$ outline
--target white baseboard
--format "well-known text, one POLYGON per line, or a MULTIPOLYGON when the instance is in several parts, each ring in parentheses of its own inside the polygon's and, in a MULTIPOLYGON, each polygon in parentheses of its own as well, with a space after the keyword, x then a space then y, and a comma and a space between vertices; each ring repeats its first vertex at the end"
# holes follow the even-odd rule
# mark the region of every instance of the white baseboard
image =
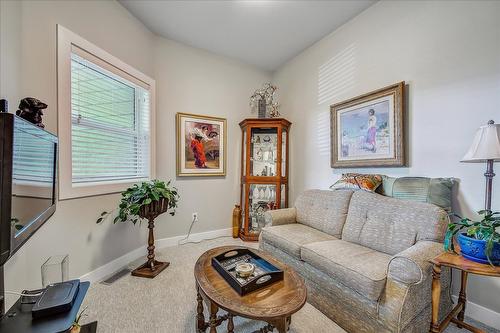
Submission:
POLYGON ((155 246, 158 248, 162 248, 174 246, 178 245, 182 240, 182 242, 187 241, 197 242, 213 238, 225 236, 232 236, 232 228, 227 228, 225 229, 221 229, 203 232, 191 234, 187 240, 186 235, 167 238, 161 239, 155 241, 155 246))
MULTIPOLYGON (((500 313, 494 311, 482 306, 472 302, 467 301, 465 315, 473 319, 483 323, 493 328, 500 330, 500 313)), ((452 295, 452 299, 456 304, 458 302, 458 298, 456 295, 452 295)))
MULTIPOLYGON (((131 251, 120 257, 115 259, 108 263, 99 267, 91 272, 87 273, 80 277, 80 280, 84 281, 88 281, 92 283, 98 282, 102 280, 113 273, 126 266, 131 262, 145 255, 147 250, 145 245, 144 246, 131 251)), ((187 240, 196 242, 208 239, 225 236, 232 236, 232 228, 227 228, 225 229, 221 229, 210 231, 191 234, 187 240)), ((178 245, 180 241, 184 241, 187 235, 180 236, 177 236, 155 240, 155 245, 156 249, 161 249, 178 245)))

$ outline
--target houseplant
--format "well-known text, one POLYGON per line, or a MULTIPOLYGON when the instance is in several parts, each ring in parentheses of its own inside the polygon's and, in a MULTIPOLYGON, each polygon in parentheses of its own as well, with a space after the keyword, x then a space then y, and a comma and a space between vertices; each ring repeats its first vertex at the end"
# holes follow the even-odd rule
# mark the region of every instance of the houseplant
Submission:
POLYGON ((81 327, 80 320, 81 320, 83 316, 87 316, 87 315, 83 313, 86 311, 87 307, 85 307, 77 316, 74 321, 70 329, 69 333, 80 333, 81 329, 81 327))
MULTIPOLYGON (((144 219, 148 220, 149 235, 148 240, 148 261, 133 271, 131 275, 152 278, 157 275, 170 264, 167 262, 160 262, 155 260, 154 245, 154 219, 159 215, 168 212, 173 216, 178 202, 179 196, 176 188, 171 186, 171 182, 165 182, 158 180, 151 180, 140 184, 136 184, 122 192, 122 197, 118 209, 118 213, 113 220, 114 223, 131 221, 134 225, 144 219)), ((103 212, 96 222, 101 223, 106 217, 110 216, 112 212, 103 212)))
POLYGON ((450 250, 455 251, 453 237, 458 234, 457 240, 459 244, 462 256, 473 261, 483 263, 489 263, 492 265, 500 265, 500 212, 493 212, 489 210, 482 210, 477 213, 483 218, 479 221, 474 221, 468 218, 463 218, 455 214, 452 214, 460 219, 457 222, 449 222, 444 244, 445 250, 450 250))

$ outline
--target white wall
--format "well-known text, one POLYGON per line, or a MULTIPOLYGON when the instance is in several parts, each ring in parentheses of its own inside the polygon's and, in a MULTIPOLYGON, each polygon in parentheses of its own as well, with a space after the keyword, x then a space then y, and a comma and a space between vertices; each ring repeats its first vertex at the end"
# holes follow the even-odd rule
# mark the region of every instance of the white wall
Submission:
MULTIPOLYGON (((1 84, 0 97, 9 99, 11 112, 15 112, 20 98, 30 96, 37 97, 49 105, 44 117, 45 128, 54 133, 57 132, 56 67, 56 24, 61 24, 149 75, 153 75, 153 35, 120 5, 114 2, 100 1, 0 1, 0 9, 2 18, 0 48, 1 67, 0 72, 1 84)), ((144 241, 145 232, 140 233, 132 225, 96 225, 94 221, 100 211, 113 207, 119 198, 115 195, 58 202, 56 214, 5 264, 6 290, 20 290, 41 287, 40 266, 50 256, 56 254, 70 254, 70 277, 77 277, 117 257, 142 245, 144 241)), ((15 297, 7 296, 7 307, 11 304, 15 297)))
POLYGON ((191 213, 199 212, 199 222, 194 225, 193 232, 229 228, 234 204, 239 203, 241 132, 238 123, 246 117, 251 117, 248 101, 252 92, 266 81, 270 81, 270 75, 235 61, 165 39, 157 37, 155 53, 155 77, 157 85, 157 145, 156 149, 157 159, 157 177, 161 179, 174 179, 181 196, 180 205, 175 220, 167 214, 158 218, 157 229, 164 235, 179 235, 186 234, 191 220, 191 213), (175 123, 176 112, 199 114, 227 118, 227 175, 223 177, 176 177, 175 164, 176 160, 175 123))
MULTIPOLYGON (((248 98, 252 91, 271 78, 267 73, 209 53, 156 37, 115 1, 1 1, 0 68, 1 87, 0 97, 9 99, 11 113, 16 110, 19 98, 29 96, 37 97, 49 105, 44 120, 47 130, 57 133, 56 86, 56 23, 62 25, 148 75, 157 79, 157 177, 163 179, 173 179, 182 196, 177 217, 161 217, 157 223, 156 239, 186 234, 193 211, 200 212, 200 222, 193 231, 212 230, 230 227, 232 204, 238 201, 238 149, 235 143, 240 141, 240 132, 237 123, 248 114, 248 98), (175 112, 188 112, 228 118, 228 176, 219 178, 175 179, 175 112), (21 79, 17 88, 8 83, 21 79)), ((57 202, 57 213, 5 264, 6 290, 20 290, 41 287, 40 266, 50 255, 70 254, 70 277, 79 277, 145 244, 147 228, 124 224, 113 225, 109 221, 100 225, 94 223, 101 211, 115 208, 119 199, 119 194, 57 202)), ((7 296, 7 307, 16 298, 7 296)))
MULTIPOLYGON (((21 52, 22 22, 20 18, 22 14, 22 6, 20 2, 10 1, 0 1, 0 68, 1 72, 0 79, 0 90, 2 98, 7 98, 18 101, 23 97, 19 97, 20 89, 20 85, 22 70, 20 58, 21 52)), ((14 105, 9 106, 14 108, 14 105)))
MULTIPOLYGON (((272 80, 278 87, 283 114, 293 122, 291 134, 291 199, 306 188, 327 188, 346 170, 330 169, 329 105, 404 80, 408 85, 408 129, 410 166, 406 168, 359 169, 356 171, 402 176, 408 175, 438 177, 455 177, 460 179, 459 191, 453 205, 454 211, 466 215, 483 208, 485 165, 458 163, 470 144, 477 128, 491 119, 500 122, 500 2, 475 1, 461 2, 384 1, 374 5, 346 24, 296 57, 276 72, 272 80)), ((500 313, 500 280, 471 276, 467 295, 471 301, 500 313)), ((494 182, 493 208, 500 209, 500 176, 494 182)))

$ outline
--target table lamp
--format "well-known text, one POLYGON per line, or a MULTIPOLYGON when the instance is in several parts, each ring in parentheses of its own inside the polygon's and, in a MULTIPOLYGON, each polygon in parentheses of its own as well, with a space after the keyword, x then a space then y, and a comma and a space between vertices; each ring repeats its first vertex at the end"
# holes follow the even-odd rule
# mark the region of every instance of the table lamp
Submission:
POLYGON ((461 161, 462 162, 486 162, 487 166, 486 171, 484 175, 486 179, 485 206, 485 210, 491 211, 492 180, 495 175, 493 171, 493 163, 500 161, 500 124, 495 124, 493 120, 489 120, 487 124, 479 128, 475 136, 471 146, 461 161))

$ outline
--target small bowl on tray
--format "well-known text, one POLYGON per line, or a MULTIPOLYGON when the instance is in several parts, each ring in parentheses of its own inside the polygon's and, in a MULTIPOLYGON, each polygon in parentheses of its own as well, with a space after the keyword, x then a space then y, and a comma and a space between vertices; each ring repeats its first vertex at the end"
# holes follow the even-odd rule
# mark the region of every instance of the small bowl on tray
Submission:
POLYGON ((236 265, 235 270, 238 276, 242 278, 247 278, 251 276, 255 270, 255 265, 250 263, 240 263, 236 265))

